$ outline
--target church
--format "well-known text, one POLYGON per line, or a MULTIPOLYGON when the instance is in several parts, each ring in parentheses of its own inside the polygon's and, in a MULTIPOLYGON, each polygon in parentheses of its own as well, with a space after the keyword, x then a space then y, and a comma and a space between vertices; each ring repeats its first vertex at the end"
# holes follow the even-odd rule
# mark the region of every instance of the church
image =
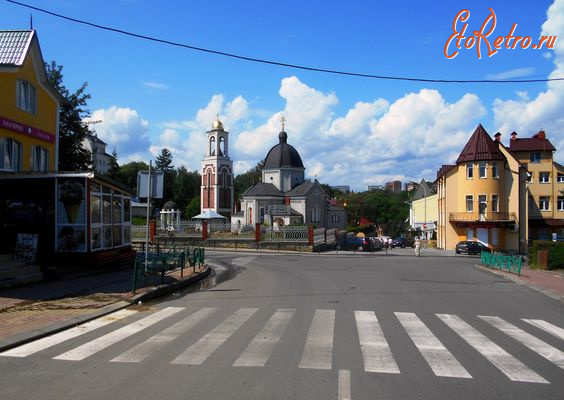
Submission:
POLYGON ((317 180, 311 181, 305 179, 305 168, 299 153, 292 145, 288 144, 288 135, 284 129, 285 118, 282 118, 282 129, 278 136, 279 143, 272 147, 267 154, 262 170, 261 181, 248 188, 241 196, 241 212, 232 214, 231 223, 240 225, 260 223, 272 226, 299 225, 312 225, 318 228, 343 228, 347 223, 346 212, 344 208, 330 204, 327 194, 317 180))

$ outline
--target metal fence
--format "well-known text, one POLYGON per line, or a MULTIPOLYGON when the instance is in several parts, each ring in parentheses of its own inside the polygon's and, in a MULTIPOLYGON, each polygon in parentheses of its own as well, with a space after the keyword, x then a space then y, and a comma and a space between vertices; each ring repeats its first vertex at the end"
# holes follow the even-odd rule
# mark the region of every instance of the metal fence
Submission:
POLYGON ((131 225, 131 240, 134 241, 146 241, 147 226, 145 225, 131 225))
POLYGON ((501 253, 491 253, 483 251, 481 253, 481 265, 494 269, 505 270, 509 272, 516 273, 520 275, 522 264, 522 257, 518 255, 509 255, 501 253))
POLYGON ((218 223, 215 222, 208 224, 209 237, 216 239, 220 238, 231 239, 255 239, 255 229, 254 225, 244 224, 218 223))
POLYGON ((261 241, 270 241, 274 242, 278 241, 293 242, 308 242, 308 226, 269 226, 261 229, 261 241))

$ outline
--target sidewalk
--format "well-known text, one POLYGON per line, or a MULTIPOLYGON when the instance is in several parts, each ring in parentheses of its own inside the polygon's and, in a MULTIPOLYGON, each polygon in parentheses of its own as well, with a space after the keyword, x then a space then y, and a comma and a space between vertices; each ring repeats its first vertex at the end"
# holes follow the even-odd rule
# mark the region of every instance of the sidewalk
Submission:
POLYGON ((530 288, 534 290, 542 293, 554 299, 564 302, 564 270, 546 270, 532 269, 525 265, 521 268, 521 275, 504 271, 491 269, 478 264, 474 268, 487 272, 530 288))
POLYGON ((153 276, 139 283, 135 294, 132 293, 132 269, 121 270, 63 280, 42 282, 23 287, 0 290, 0 351, 25 343, 126 307, 140 301, 144 302, 150 299, 185 287, 206 277, 212 269, 208 266, 204 266, 200 269, 196 268, 195 273, 192 268, 185 269, 182 278, 180 270, 174 271, 166 275, 162 285, 160 276, 153 276))

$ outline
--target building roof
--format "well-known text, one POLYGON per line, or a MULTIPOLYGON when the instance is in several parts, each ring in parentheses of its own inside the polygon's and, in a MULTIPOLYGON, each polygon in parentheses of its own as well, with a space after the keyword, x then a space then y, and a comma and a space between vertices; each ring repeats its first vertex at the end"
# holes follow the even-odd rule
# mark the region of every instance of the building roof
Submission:
POLYGON ((315 181, 306 181, 287 192, 285 194, 290 197, 306 196, 314 187, 319 186, 320 186, 319 183, 316 179, 315 181))
POLYGON ((521 139, 517 138, 517 134, 515 132, 511 133, 512 137, 509 144, 509 152, 530 151, 555 151, 556 149, 546 137, 544 131, 540 131, 531 138, 525 138, 521 139))
POLYGON ((431 185, 423 179, 419 182, 421 183, 417 184, 417 188, 414 193, 412 199, 412 200, 416 200, 424 198, 432 195, 436 193, 436 189, 431 185))
POLYGON ((260 182, 247 189, 242 195, 242 197, 258 197, 262 196, 269 197, 284 197, 283 193, 278 190, 273 184, 269 183, 260 182))
POLYGON ((456 165, 442 165, 440 169, 437 172, 437 179, 446 174, 447 172, 456 167, 456 165))
POLYGON ((506 161, 505 157, 498 148, 499 143, 493 140, 480 123, 470 138, 456 161, 456 164, 467 162, 476 161, 497 160, 506 161))
POLYGON ((0 65, 5 66, 19 66, 23 65, 27 52, 33 38, 35 31, 31 30, 19 30, 15 31, 0 31, 0 65))
POLYGON ((293 168, 300 168, 305 169, 301 158, 297 150, 292 146, 287 143, 287 134, 285 131, 281 131, 279 135, 279 143, 271 148, 266 157, 263 169, 293 168))
POLYGON ((87 133, 85 136, 85 137, 93 142, 99 143, 100 144, 107 145, 107 143, 106 143, 100 139, 97 135, 98 134, 92 133, 87 133))

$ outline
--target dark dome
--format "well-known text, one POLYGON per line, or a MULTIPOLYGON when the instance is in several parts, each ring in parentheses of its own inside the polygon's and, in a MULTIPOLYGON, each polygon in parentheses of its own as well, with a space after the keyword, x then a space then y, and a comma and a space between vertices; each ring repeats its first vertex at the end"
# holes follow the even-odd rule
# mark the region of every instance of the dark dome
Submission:
POLYGON ((281 131, 279 135, 279 143, 271 148, 267 155, 265 160, 264 169, 291 168, 305 168, 298 152, 293 146, 287 144, 287 134, 285 131, 281 131))

